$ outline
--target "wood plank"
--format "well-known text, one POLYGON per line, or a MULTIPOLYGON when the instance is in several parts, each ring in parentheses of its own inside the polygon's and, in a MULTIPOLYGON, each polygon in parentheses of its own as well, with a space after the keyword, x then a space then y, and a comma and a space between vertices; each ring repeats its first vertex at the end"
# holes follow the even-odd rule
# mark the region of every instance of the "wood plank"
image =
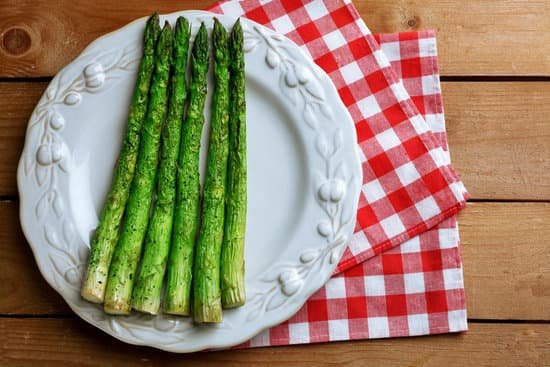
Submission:
POLYGON ((476 0, 467 2, 452 0, 399 0, 395 1, 379 0, 355 1, 354 3, 372 32, 389 32, 430 29, 436 30, 441 70, 442 75, 550 75, 550 35, 547 30, 550 26, 550 2, 543 0, 476 0))
MULTIPOLYGON (((550 82, 517 82, 499 83, 485 82, 465 83, 447 82, 442 85, 447 118, 450 144, 453 162, 474 199, 550 200, 550 119, 550 82)), ((9 101, 9 103, 0 103, 0 195, 17 195, 15 172, 21 151, 28 118, 47 83, 9 83, 0 83, 0 101, 9 101)))
POLYGON ((464 181, 473 198, 478 199, 550 200, 550 127, 550 82, 517 82, 459 83, 449 82, 442 85, 448 132, 452 160, 458 172, 464 181))
POLYGON ((328 366, 343 365, 352 367, 359 366, 449 366, 547 366, 550 362, 550 324, 471 324, 468 332, 458 335, 448 335, 380 340, 346 342, 308 345, 306 349, 302 346, 263 348, 188 354, 172 354, 148 348, 127 345, 108 336, 88 325, 84 321, 73 319, 6 319, 0 319, 0 364, 7 367, 38 363, 42 366, 136 366, 179 366, 190 365, 197 366, 222 365, 226 367, 249 365, 258 366, 328 366))
POLYGON ((6 315, 13 314, 69 314, 70 310, 61 297, 49 286, 41 275, 34 259, 32 252, 23 235, 19 224, 18 205, 14 202, 0 202, 0 240, 0 314, 6 315))
MULTIPOLYGON (((441 69, 444 75, 550 75, 550 35, 547 31, 550 26, 550 18, 546 16, 550 11, 550 2, 543 0, 518 1, 506 0, 484 0, 470 1, 466 7, 461 1, 443 0, 400 0, 396 1, 376 0, 355 0, 355 5, 373 32, 390 32, 433 28, 438 32, 438 41, 441 58, 441 69)), ((183 0, 176 2, 157 0, 140 0, 118 3, 115 8, 110 0, 86 1, 60 0, 53 2, 45 0, 8 0, 0 3, 0 77, 23 76, 51 76, 82 51, 90 41, 156 9, 163 13, 185 9, 202 9, 211 4, 213 0, 183 0)))
POLYGON ((14 83, 9 83, 0 83, 0 191, 0 195, 13 195, 17 194, 16 178, 16 170, 23 147, 26 128, 28 120, 34 108, 48 83, 34 83, 30 82, 14 83))
POLYGON ((462 244, 462 253, 464 268, 467 304, 470 318, 487 319, 550 320, 550 226, 548 222, 550 215, 550 203, 471 203, 459 216, 459 225, 462 244))
MULTIPOLYGON (((550 320, 550 252, 547 247, 550 242, 550 227, 546 224, 550 214, 550 203, 472 203, 460 216, 460 227, 463 244, 462 249, 469 317, 476 319, 550 320)), ((0 223, 0 314, 63 314, 69 312, 60 297, 51 290, 41 278, 28 247, 19 230, 16 203, 3 201, 0 205, 0 217, 7 219, 0 223)))

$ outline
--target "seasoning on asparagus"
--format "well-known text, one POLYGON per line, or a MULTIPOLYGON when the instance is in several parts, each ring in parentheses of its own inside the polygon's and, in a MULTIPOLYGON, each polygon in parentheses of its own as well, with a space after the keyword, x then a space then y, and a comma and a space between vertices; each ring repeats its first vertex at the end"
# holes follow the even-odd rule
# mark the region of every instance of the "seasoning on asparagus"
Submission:
POLYGON ((144 32, 143 53, 139 69, 128 116, 126 132, 108 197, 101 213, 99 223, 92 241, 87 270, 84 279, 81 290, 81 294, 84 299, 97 303, 103 303, 109 269, 114 249, 118 240, 119 228, 129 194, 137 159, 140 141, 140 135, 148 104, 148 93, 155 62, 155 47, 160 31, 158 14, 154 13, 147 21, 144 32))
POLYGON ((220 255, 222 242, 225 205, 225 191, 228 149, 229 88, 229 61, 228 38, 225 28, 215 18, 212 36, 214 59, 214 89, 211 110, 211 127, 207 163, 207 169, 202 206, 202 219, 195 257, 193 279, 193 314, 195 322, 222 322, 222 310, 220 290, 220 255))
POLYGON ((190 315, 190 295, 194 247, 197 232, 200 195, 199 158, 201 137, 204 121, 204 116, 203 112, 207 90, 206 75, 208 68, 208 36, 206 28, 203 22, 198 32, 192 48, 190 85, 189 92, 189 102, 186 119, 182 130, 176 184, 177 189, 171 248, 168 261, 166 291, 163 309, 165 313, 181 315, 190 315))
POLYGON ((168 105, 168 116, 162 134, 161 152, 157 182, 157 195, 152 218, 149 223, 140 269, 132 295, 132 307, 136 310, 156 315, 159 311, 163 279, 170 247, 176 191, 176 167, 180 144, 181 129, 186 93, 186 82, 185 78, 190 31, 189 24, 185 18, 179 17, 175 25, 172 62, 172 73, 170 85, 171 90, 168 105))
POLYGON ((167 93, 172 51, 172 33, 170 25, 166 22, 156 45, 156 60, 155 69, 151 86, 146 120, 143 127, 136 169, 125 213, 122 233, 115 249, 109 272, 104 307, 105 312, 113 314, 126 314, 130 312, 130 300, 135 276, 148 223, 155 182, 159 154, 158 150, 163 122, 166 114, 167 93))
POLYGON ((247 200, 247 170, 246 147, 246 116, 245 83, 243 42, 243 32, 238 19, 232 30, 229 44, 230 54, 230 103, 228 171, 226 193, 226 207, 224 233, 221 256, 221 300, 224 308, 231 308, 243 305, 246 298, 244 280, 244 248, 246 224, 247 200))

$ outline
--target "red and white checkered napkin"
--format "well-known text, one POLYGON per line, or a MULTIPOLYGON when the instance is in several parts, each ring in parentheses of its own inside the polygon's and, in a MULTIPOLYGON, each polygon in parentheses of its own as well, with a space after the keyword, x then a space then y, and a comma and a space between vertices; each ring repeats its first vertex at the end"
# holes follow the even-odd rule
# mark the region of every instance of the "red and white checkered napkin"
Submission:
POLYGON ((451 166, 447 146, 438 71, 435 35, 430 32, 414 32, 375 36, 371 34, 350 1, 326 0, 308 1, 280 0, 266 1, 221 1, 208 10, 249 18, 284 34, 302 47, 331 78, 355 122, 362 159, 363 181, 355 231, 333 278, 320 290, 311 297, 300 311, 288 321, 262 333, 242 346, 280 345, 352 339, 420 335, 467 330, 466 312, 456 213, 465 206, 467 192, 451 166))

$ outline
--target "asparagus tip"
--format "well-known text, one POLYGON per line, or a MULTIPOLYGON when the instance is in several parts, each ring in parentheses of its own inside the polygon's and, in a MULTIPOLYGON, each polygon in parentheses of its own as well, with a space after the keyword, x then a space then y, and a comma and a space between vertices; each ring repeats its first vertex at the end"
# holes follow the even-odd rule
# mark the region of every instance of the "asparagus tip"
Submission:
POLYGON ((144 35, 145 43, 150 42, 154 44, 154 42, 157 38, 159 33, 160 33, 159 22, 159 15, 155 12, 147 19, 145 27, 145 33, 144 35))
POLYGON ((220 59, 228 61, 227 42, 227 32, 224 26, 215 18, 214 26, 213 28, 212 39, 214 44, 215 54, 216 59, 220 59))
POLYGON ((176 29, 180 28, 181 27, 184 29, 189 29, 189 25, 190 26, 188 21, 185 17, 181 16, 179 16, 176 21, 176 29))
POLYGON ((233 29, 240 29, 241 27, 240 18, 237 18, 237 19, 233 26, 233 29))
POLYGON ((214 23, 213 32, 221 32, 226 33, 225 28, 220 21, 216 18, 214 18, 214 23))
POLYGON ((208 34, 205 23, 203 21, 197 33, 196 38, 196 42, 199 41, 206 41, 208 36, 208 34))
POLYGON ((197 60, 202 60, 198 62, 203 62, 207 60, 208 54, 208 35, 206 27, 204 22, 202 22, 198 32, 195 38, 194 44, 192 50, 193 57, 197 60))
POLYGON ((243 31, 240 23, 240 19, 238 19, 233 26, 231 33, 231 36, 233 45, 236 49, 240 49, 242 48, 243 38, 243 31))
POLYGON ((155 10, 148 19, 146 23, 158 25, 159 23, 159 15, 155 10))
POLYGON ((206 26, 204 22, 201 22, 201 24, 199 30, 197 34, 197 37, 207 37, 207 31, 206 26))

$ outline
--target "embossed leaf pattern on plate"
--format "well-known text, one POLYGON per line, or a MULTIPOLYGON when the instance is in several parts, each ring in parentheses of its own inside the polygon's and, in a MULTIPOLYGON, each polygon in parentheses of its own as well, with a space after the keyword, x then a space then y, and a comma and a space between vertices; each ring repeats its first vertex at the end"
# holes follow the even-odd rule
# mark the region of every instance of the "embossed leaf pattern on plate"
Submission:
POLYGON ((85 93, 97 93, 108 87, 107 83, 122 77, 121 73, 135 71, 139 57, 133 44, 120 49, 116 49, 106 52, 100 52, 95 55, 82 55, 93 60, 77 75, 71 79, 66 71, 60 73, 54 78, 31 116, 28 129, 29 140, 36 144, 27 144, 23 153, 24 159, 24 171, 27 176, 35 176, 38 185, 43 191, 35 206, 34 212, 38 223, 42 226, 45 241, 53 250, 48 256, 56 273, 55 280, 58 284, 68 286, 78 291, 87 257, 87 248, 82 245, 77 251, 77 256, 73 255, 72 247, 75 239, 73 226, 69 219, 65 218, 65 205, 58 188, 58 175, 69 172, 70 160, 71 155, 67 144, 64 140, 61 133, 66 124, 64 116, 58 111, 57 106, 77 107, 85 93), (58 233, 57 228, 62 228, 62 234, 58 233))
POLYGON ((253 26, 252 29, 245 30, 245 35, 244 48, 245 52, 254 52, 262 42, 265 46, 265 62, 272 69, 280 70, 279 87, 283 95, 294 105, 298 104, 301 100, 302 115, 307 124, 312 128, 318 128, 317 124, 316 111, 320 111, 328 119, 332 119, 332 112, 330 108, 325 102, 325 92, 312 72, 309 65, 306 65, 293 58, 288 49, 288 43, 284 42, 284 38, 277 34, 268 33, 263 27, 253 26))
POLYGON ((315 198, 327 216, 319 220, 316 231, 326 240, 326 245, 319 249, 307 249, 301 253, 296 263, 280 264, 267 270, 262 280, 272 285, 267 292, 252 294, 250 303, 255 310, 248 315, 247 320, 252 321, 269 312, 286 304, 301 288, 308 277, 326 261, 333 265, 339 258, 347 238, 344 229, 354 218, 343 218, 343 209, 346 187, 354 180, 353 176, 346 177, 343 170, 338 167, 342 165, 341 151, 343 138, 340 129, 335 129, 330 143, 324 128, 319 127, 317 109, 328 120, 332 120, 332 112, 325 102, 325 94, 308 65, 298 62, 286 48, 280 35, 270 34, 260 27, 255 26, 245 32, 245 52, 256 52, 261 44, 265 45, 265 61, 270 69, 280 72, 279 87, 282 92, 295 107, 302 108, 302 115, 306 123, 315 133, 316 149, 323 163, 323 171, 319 176, 315 198))

